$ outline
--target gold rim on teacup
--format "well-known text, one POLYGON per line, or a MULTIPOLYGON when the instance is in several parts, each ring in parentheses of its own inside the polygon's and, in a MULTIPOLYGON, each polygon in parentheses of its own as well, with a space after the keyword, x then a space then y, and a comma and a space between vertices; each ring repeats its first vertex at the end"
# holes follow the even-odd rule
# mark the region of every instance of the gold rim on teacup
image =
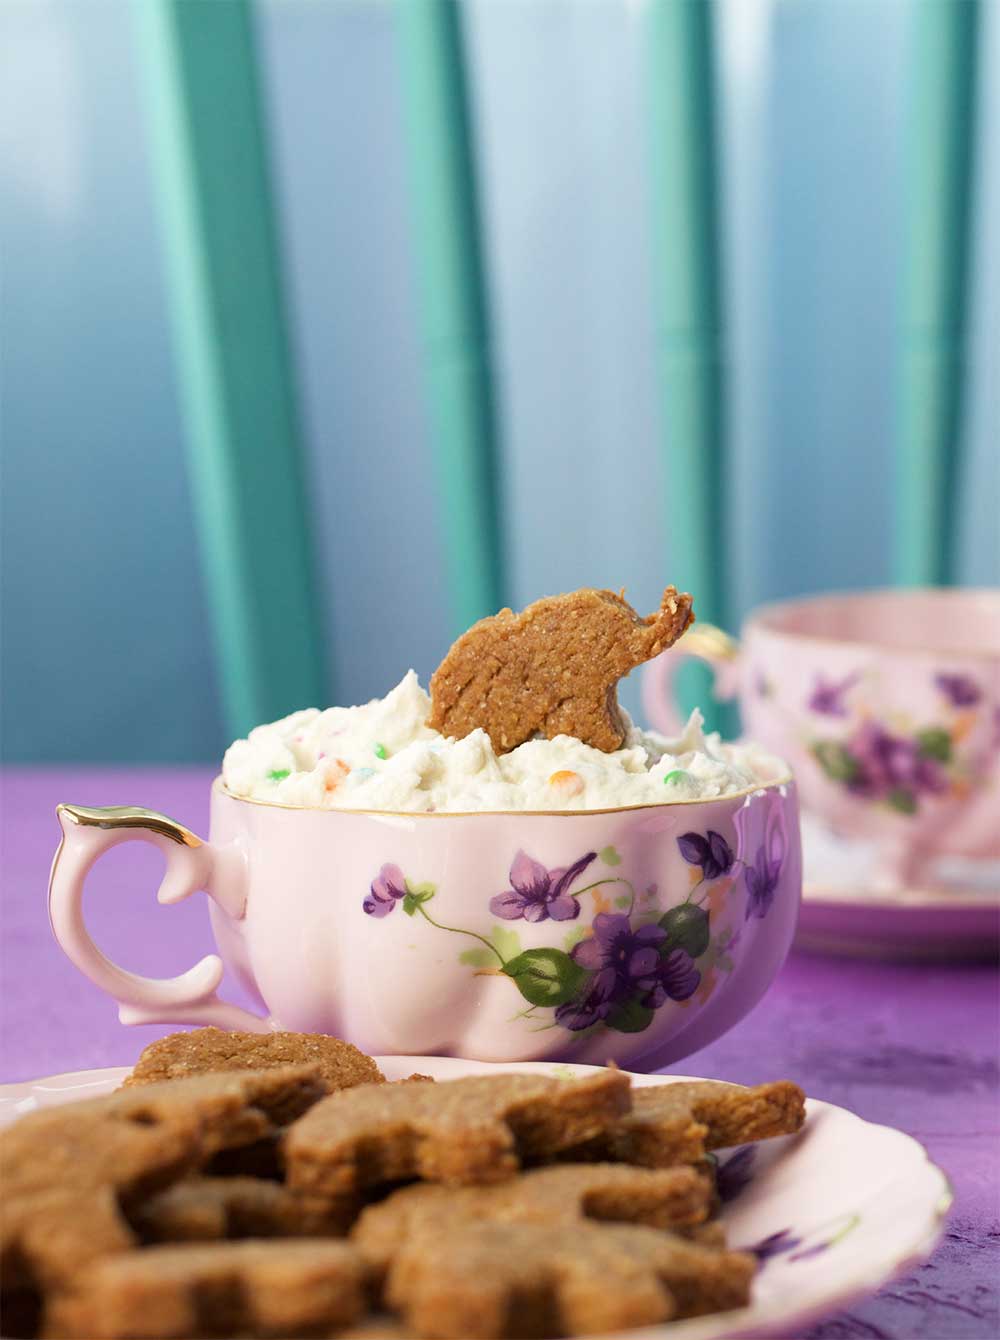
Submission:
POLYGON ((789 785, 794 780, 789 768, 781 777, 715 796, 683 798, 627 806, 587 809, 561 810, 510 810, 488 809, 473 811, 400 811, 382 809, 315 806, 290 804, 237 795, 227 789, 220 774, 213 782, 212 789, 237 802, 269 808, 324 814, 367 815, 376 817, 436 819, 493 817, 499 816, 561 818, 630 813, 735 800, 776 788, 789 785))

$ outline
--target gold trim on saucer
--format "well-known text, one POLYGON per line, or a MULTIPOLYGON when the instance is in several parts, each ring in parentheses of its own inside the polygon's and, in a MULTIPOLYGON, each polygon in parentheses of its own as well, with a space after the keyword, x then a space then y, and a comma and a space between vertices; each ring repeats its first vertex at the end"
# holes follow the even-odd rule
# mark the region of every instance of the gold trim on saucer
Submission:
POLYGON ((96 807, 83 807, 63 803, 56 806, 57 817, 67 816, 74 824, 84 827, 95 827, 107 830, 122 829, 139 829, 148 830, 180 845, 195 849, 203 845, 202 840, 185 827, 161 813, 140 807, 126 806, 96 807))

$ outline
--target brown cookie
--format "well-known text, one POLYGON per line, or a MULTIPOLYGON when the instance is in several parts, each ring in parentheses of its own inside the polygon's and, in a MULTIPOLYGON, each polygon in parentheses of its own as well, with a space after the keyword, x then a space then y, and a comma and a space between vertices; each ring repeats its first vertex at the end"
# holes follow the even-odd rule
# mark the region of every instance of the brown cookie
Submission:
POLYGON ((260 1034, 245 1032, 228 1032, 212 1026, 187 1032, 178 1032, 153 1042, 143 1050, 132 1072, 122 1084, 126 1087, 199 1074, 266 1069, 291 1065, 307 1064, 317 1067, 330 1092, 360 1084, 384 1082, 384 1078, 372 1059, 352 1045, 328 1035, 287 1032, 260 1034))
POLYGON ((375 1314, 345 1329, 339 1329, 331 1333, 330 1340, 414 1340, 413 1334, 400 1322, 384 1314, 375 1314))
POLYGON ((34 1299, 36 1308, 44 1292, 62 1287, 101 1258, 127 1251, 137 1245, 137 1239, 119 1205, 115 1192, 107 1186, 83 1191, 55 1189, 24 1198, 4 1196, 0 1214, 0 1305, 5 1335, 22 1335, 7 1325, 7 1309, 12 1298, 34 1299))
POLYGON ((302 1195, 278 1183, 251 1177, 201 1177, 182 1180, 139 1205, 130 1220, 144 1242, 177 1242, 276 1237, 343 1237, 356 1219, 360 1205, 358 1198, 320 1199, 302 1195))
POLYGON ((727 1248, 727 1236, 725 1227, 721 1220, 715 1219, 698 1225, 673 1229, 678 1234, 702 1245, 715 1248, 727 1248))
POLYGON ((382 1201, 364 1209, 350 1235, 378 1276, 384 1275, 398 1249, 413 1238, 436 1233, 440 1227, 455 1224, 457 1220, 542 1223, 570 1237, 576 1225, 587 1220, 632 1223, 663 1229, 701 1224, 707 1217, 711 1199, 711 1182, 691 1168, 652 1170, 616 1164, 564 1165, 535 1169, 493 1186, 454 1188, 425 1183, 403 1188, 382 1201))
POLYGON ((622 748, 626 729, 617 701, 617 682, 638 665, 654 657, 676 641, 693 620, 691 596, 669 586, 664 592, 659 612, 643 620, 619 593, 587 588, 534 602, 517 615, 508 608, 475 624, 455 642, 429 682, 433 709, 427 724, 448 737, 462 738, 478 727, 486 731, 497 753, 506 753, 537 734, 549 738, 566 734, 607 753, 622 748))
POLYGON ((358 1320, 366 1310, 365 1269, 358 1253, 348 1242, 319 1240, 223 1243, 152 1247, 104 1261, 89 1271, 78 1292, 54 1300, 47 1310, 43 1334, 54 1340, 195 1340, 199 1337, 317 1337, 358 1320))
POLYGON ((696 1081, 633 1088, 631 1111, 605 1133, 559 1156, 571 1160, 614 1160, 646 1167, 666 1167, 702 1164, 708 1151, 798 1132, 805 1119, 804 1096, 800 1088, 790 1081, 776 1081, 752 1088, 715 1081, 696 1081))
POLYGON ((173 1081, 32 1113, 0 1133, 0 1183, 4 1190, 0 1223, 0 1289, 38 1291, 62 1286, 85 1264, 134 1245, 135 1237, 124 1216, 142 1199, 205 1163, 219 1151, 270 1136, 326 1092, 318 1073, 307 1066, 173 1081))
POLYGON ((410 1238, 393 1259, 385 1286, 386 1300, 416 1334, 446 1340, 491 1340, 495 1337, 531 1337, 611 1332, 746 1304, 756 1260, 750 1255, 715 1250, 661 1231, 632 1225, 580 1223, 568 1234, 539 1223, 464 1222, 410 1238))
POLYGON ((250 1177, 278 1181, 283 1180, 283 1168, 281 1162, 279 1145, 280 1131, 276 1130, 267 1136, 250 1144, 219 1150, 202 1169, 206 1175, 220 1178, 235 1177, 250 1177))
POLYGON ((670 1166, 682 1162, 694 1162, 700 1153, 797 1132, 805 1120, 804 1093, 791 1081, 777 1081, 751 1088, 714 1081, 700 1081, 642 1087, 633 1091, 633 1110, 616 1125, 610 1136, 612 1155, 626 1162, 652 1167, 670 1166))
POLYGON ((289 1129, 282 1144, 289 1185, 302 1191, 333 1196, 380 1184, 414 1178, 459 1185, 500 1181, 517 1171, 522 1159, 542 1157, 597 1136, 629 1108, 629 1079, 619 1071, 607 1068, 581 1079, 560 1080, 540 1075, 510 1074, 464 1078, 447 1082, 362 1087, 330 1095, 289 1129))

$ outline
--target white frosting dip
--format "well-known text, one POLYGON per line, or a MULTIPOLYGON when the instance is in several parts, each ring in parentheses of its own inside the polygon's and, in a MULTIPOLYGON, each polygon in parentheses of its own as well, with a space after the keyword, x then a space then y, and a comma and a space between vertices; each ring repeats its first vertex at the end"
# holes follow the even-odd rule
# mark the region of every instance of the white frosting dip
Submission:
POLYGON ((222 773, 225 786, 232 795, 293 806, 414 812, 541 811, 604 809, 724 796, 783 776, 787 770, 781 762, 748 745, 722 744, 717 734, 704 735, 701 712, 693 712, 680 738, 670 740, 629 724, 624 748, 608 755, 568 736, 529 741, 499 757, 481 729, 457 741, 426 727, 431 702, 413 670, 384 698, 350 708, 308 709, 256 728, 226 751, 222 773))

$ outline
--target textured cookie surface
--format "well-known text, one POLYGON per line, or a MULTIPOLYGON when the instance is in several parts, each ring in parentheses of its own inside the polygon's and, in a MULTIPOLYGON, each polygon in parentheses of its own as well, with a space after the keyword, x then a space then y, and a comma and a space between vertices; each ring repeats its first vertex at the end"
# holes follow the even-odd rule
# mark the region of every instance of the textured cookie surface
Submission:
POLYGON ((427 1183, 408 1186, 364 1210, 352 1232, 352 1239, 378 1274, 384 1274, 398 1249, 411 1239, 434 1235, 453 1226, 458 1220, 539 1223, 570 1237, 578 1223, 588 1220, 639 1224, 662 1229, 700 1225, 706 1218, 711 1204, 711 1182, 691 1168, 657 1169, 635 1168, 620 1164, 565 1165, 530 1170, 499 1184, 486 1187, 449 1188, 427 1183))
POLYGON ((805 1116, 805 1097, 800 1087, 784 1079, 752 1087, 713 1081, 682 1082, 634 1088, 631 1111, 612 1127, 594 1139, 568 1151, 564 1157, 574 1159, 616 1160, 645 1167, 671 1167, 681 1164, 697 1165, 709 1151, 794 1133, 801 1129, 805 1116))
POLYGON ((513 1074, 464 1078, 447 1082, 362 1087, 330 1095, 289 1129, 282 1144, 289 1185, 301 1190, 335 1195, 389 1182, 417 1178, 457 1185, 500 1181, 517 1171, 523 1159, 538 1159, 600 1135, 619 1116, 630 1110, 629 1077, 611 1068, 579 1079, 561 1080, 539 1075, 513 1074))
POLYGON ((133 1086, 199 1074, 264 1069, 295 1064, 307 1064, 317 1067, 330 1092, 367 1083, 384 1083, 384 1078, 372 1059, 351 1044, 327 1035, 286 1032, 266 1033, 230 1032, 210 1027, 186 1032, 178 1032, 153 1042, 144 1049, 122 1087, 133 1086))
POLYGON ((605 1333, 741 1306, 748 1301, 755 1260, 726 1248, 706 1151, 795 1132, 804 1123, 804 1095, 788 1080, 749 1088, 706 1080, 630 1088, 629 1077, 611 1068, 564 1081, 540 1074, 499 1074, 433 1083, 364 1082, 340 1090, 318 1063, 136 1083, 108 1097, 42 1110, 0 1133, 0 1277, 5 1336, 101 1340, 193 1340, 223 1337, 467 1340, 605 1333), (424 1179, 394 1191, 394 1181, 424 1179))
POLYGON ((47 1311, 46 1337, 86 1340, 194 1340, 198 1337, 304 1337, 324 1335, 361 1317, 366 1307, 364 1264, 349 1243, 324 1240, 227 1243, 153 1247, 101 1262, 89 1272, 77 1292, 55 1300, 47 1311))
POLYGON ((566 734, 607 753, 622 748, 626 729, 617 701, 617 682, 636 666, 659 654, 677 640, 693 620, 691 596, 667 587, 658 612, 643 620, 622 596, 606 590, 586 589, 538 600, 517 615, 508 608, 475 624, 455 642, 430 680, 432 711, 428 724, 448 737, 461 738, 480 727, 489 735, 495 752, 506 753, 537 734, 550 738, 566 734))
POLYGON ((742 1305, 747 1301, 755 1263, 753 1256, 712 1249, 657 1230, 629 1225, 582 1223, 564 1235, 543 1224, 466 1221, 432 1235, 415 1236, 404 1245, 392 1261, 385 1287, 386 1300, 418 1334, 449 1340, 492 1340, 496 1337, 528 1337, 604 1333, 742 1305))
POLYGON ((298 1116, 327 1091, 317 1072, 307 1066, 229 1075, 210 1075, 132 1090, 32 1113, 0 1133, 0 1185, 4 1189, 0 1217, 0 1287, 6 1293, 21 1289, 41 1291, 61 1286, 90 1262, 131 1247, 137 1241, 125 1215, 145 1197, 165 1187, 219 1153, 274 1135, 279 1127, 298 1116))
POLYGON ((248 1176, 223 1177, 201 1176, 184 1179, 142 1203, 131 1215, 131 1223, 145 1242, 177 1242, 276 1237, 320 1237, 343 1236, 355 1220, 360 1206, 357 1198, 320 1199, 298 1194, 281 1183, 248 1176))
POLYGON ((703 1149, 708 1151, 798 1132, 805 1119, 804 1092, 791 1081, 777 1081, 750 1088, 713 1081, 700 1081, 642 1087, 633 1092, 633 1110, 611 1131, 611 1143, 615 1156, 627 1162, 650 1166, 668 1166, 688 1159, 677 1155, 692 1148, 691 1131, 696 1128, 702 1130, 703 1149))

